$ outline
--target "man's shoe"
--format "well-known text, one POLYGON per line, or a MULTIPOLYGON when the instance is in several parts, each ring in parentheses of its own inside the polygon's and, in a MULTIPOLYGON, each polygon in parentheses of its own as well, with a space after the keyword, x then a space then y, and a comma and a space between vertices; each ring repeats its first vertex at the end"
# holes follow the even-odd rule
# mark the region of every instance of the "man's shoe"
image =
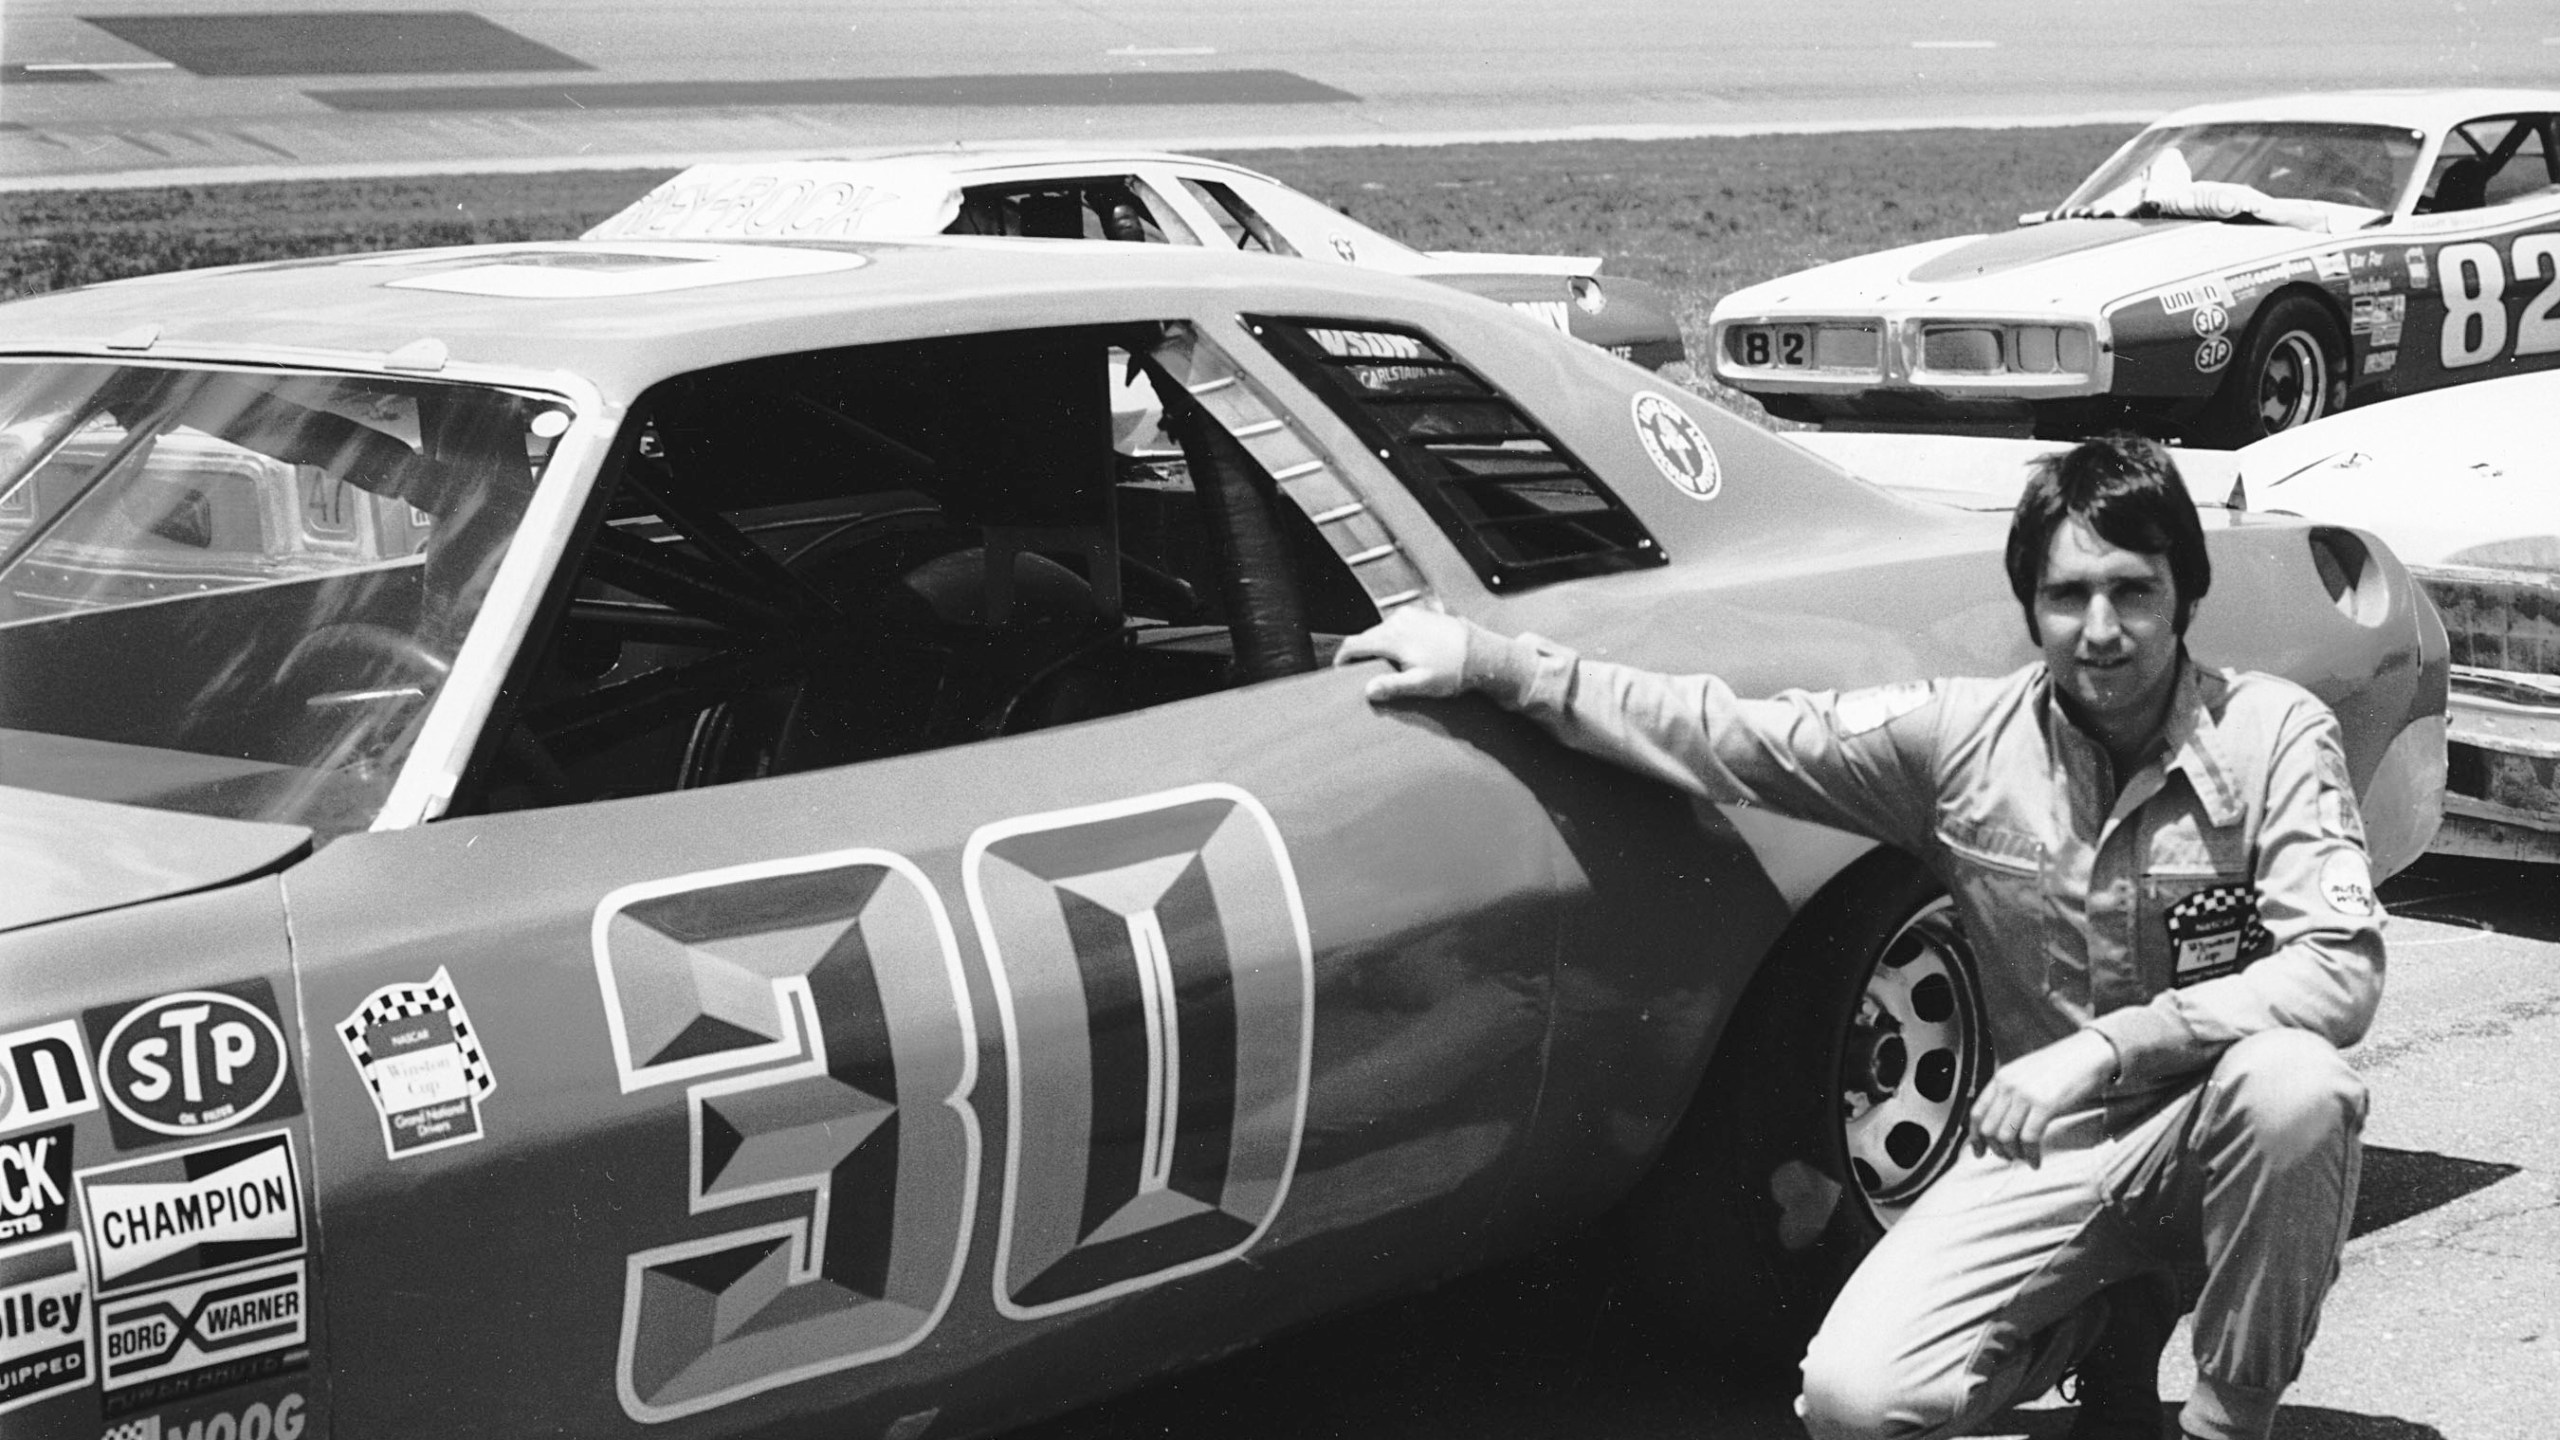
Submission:
POLYGON ((2176 1282, 2167 1274, 2152 1274, 2121 1282, 2101 1293, 2109 1313, 2098 1340, 2072 1371, 2078 1386, 2071 1396, 2079 1411, 2065 1440, 2161 1440, 2163 1431, 2157 1379, 2161 1354, 2173 1333, 2179 1312, 2176 1282))

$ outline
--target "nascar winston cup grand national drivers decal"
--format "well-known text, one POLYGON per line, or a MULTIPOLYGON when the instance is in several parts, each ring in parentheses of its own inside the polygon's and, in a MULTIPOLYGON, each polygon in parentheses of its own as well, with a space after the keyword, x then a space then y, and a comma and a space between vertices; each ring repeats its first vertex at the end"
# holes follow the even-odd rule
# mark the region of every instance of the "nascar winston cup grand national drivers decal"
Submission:
POLYGON ((387 1156, 392 1159, 474 1141, 482 1136, 480 1108, 495 1089, 495 1079, 449 972, 441 966, 425 984, 393 985, 376 990, 338 1026, 339 1037, 366 1084, 381 1120, 387 1156))

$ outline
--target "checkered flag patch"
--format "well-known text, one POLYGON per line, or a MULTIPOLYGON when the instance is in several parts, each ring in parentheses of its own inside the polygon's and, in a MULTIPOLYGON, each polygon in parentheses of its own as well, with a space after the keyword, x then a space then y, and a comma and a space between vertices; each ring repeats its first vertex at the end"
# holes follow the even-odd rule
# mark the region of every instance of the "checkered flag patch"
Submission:
POLYGON ((2239 931, 2238 955, 2244 959, 2256 958, 2272 950, 2272 940, 2261 921, 2254 891, 2248 886, 2224 885, 2198 891, 2173 904, 2163 918, 2172 942, 2187 942, 2239 931))
POLYGON ((441 1014, 449 1024, 463 1058, 464 1072, 476 1098, 484 1102, 495 1088, 494 1074, 484 1058, 475 1030, 445 967, 441 967, 425 984, 387 986, 373 992, 339 1027, 342 1039, 370 1088, 379 1094, 379 1084, 372 1069, 374 1058, 364 1038, 377 1027, 429 1014, 441 1014))
POLYGON ((155 1414, 140 1417, 107 1429, 102 1432, 101 1440, 160 1440, 162 1430, 160 1417, 155 1414))

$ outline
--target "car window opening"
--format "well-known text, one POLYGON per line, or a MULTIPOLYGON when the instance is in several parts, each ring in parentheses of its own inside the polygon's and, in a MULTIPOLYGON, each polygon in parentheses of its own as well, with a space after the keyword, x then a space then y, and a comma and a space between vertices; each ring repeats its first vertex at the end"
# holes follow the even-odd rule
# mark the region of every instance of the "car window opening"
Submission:
POLYGON ((0 367, 0 785, 213 816, 308 825, 324 840, 371 823, 453 661, 567 412, 549 399, 467 386, 312 374, 28 363, 0 367))
POLYGON ((752 361, 662 384, 636 408, 610 488, 583 538, 571 581, 550 602, 545 643, 529 648, 455 811, 515 809, 740 781, 967 744, 1182 700, 1314 669, 1380 612, 1332 540, 1193 388, 1204 348, 1186 326, 1149 324, 1019 331, 877 345, 752 361))
POLYGON ((2552 141, 2553 115, 2515 115, 2474 119, 2454 128, 2437 158, 2415 213, 2451 213, 2500 205, 2560 187, 2560 147, 2552 141))
POLYGON ((1231 187, 1222 183, 1183 177, 1181 183, 1221 227, 1232 245, 1241 250, 1293 257, 1301 253, 1267 219, 1231 187))
POLYGON ((1083 239, 1162 244, 1199 243, 1151 186, 1137 176, 1113 176, 966 187, 959 215, 944 229, 947 234, 1056 239, 1083 239))
POLYGON ((1254 333, 1339 416, 1411 491, 1488 586, 1508 594, 1564 579, 1661 565, 1666 558, 1642 525, 1591 469, 1525 409, 1427 335, 1413 329, 1330 319, 1249 317, 1254 333))

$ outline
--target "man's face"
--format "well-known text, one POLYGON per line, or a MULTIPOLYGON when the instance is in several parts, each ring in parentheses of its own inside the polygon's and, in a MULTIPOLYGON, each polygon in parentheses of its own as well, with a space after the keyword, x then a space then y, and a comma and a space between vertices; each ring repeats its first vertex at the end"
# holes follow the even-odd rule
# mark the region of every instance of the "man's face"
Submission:
POLYGON ((2165 698, 2175 682, 2179 640, 2175 627, 2176 595, 2167 557, 2121 548, 2104 539, 2083 519, 2071 515, 2053 532, 2035 597, 2035 616, 2044 657, 2055 688, 2075 703, 2080 720, 2119 745, 2138 739, 2165 714, 2165 698))

